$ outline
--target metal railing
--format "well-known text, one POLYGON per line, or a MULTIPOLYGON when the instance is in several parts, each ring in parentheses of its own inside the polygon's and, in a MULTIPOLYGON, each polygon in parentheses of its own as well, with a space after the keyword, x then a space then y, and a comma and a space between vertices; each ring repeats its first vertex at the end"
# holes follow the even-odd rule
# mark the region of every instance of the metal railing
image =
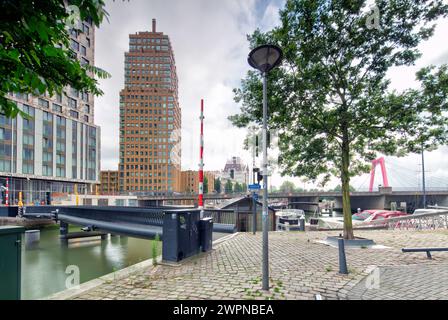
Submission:
POLYGON ((411 214, 407 216, 396 217, 382 220, 375 220, 368 222, 363 222, 356 225, 357 228, 382 227, 391 230, 397 229, 400 230, 427 230, 444 229, 448 229, 448 210, 445 211, 442 211, 430 213, 416 214, 417 215, 411 214))

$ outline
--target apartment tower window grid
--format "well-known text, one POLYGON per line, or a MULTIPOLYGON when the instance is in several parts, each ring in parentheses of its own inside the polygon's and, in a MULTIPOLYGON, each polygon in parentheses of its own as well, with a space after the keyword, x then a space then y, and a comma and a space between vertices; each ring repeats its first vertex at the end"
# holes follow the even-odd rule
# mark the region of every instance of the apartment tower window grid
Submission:
POLYGON ((151 32, 138 32, 129 36, 129 51, 125 53, 125 87, 120 93, 120 126, 119 187, 120 191, 153 194, 164 194, 179 191, 180 187, 180 144, 181 112, 178 100, 178 81, 174 54, 169 37, 161 32, 156 32, 156 22, 153 18, 151 32))

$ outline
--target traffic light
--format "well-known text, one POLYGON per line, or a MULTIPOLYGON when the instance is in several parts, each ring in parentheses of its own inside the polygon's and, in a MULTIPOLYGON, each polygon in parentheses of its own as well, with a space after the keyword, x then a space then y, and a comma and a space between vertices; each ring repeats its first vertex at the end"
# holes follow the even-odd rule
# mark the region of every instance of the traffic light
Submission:
POLYGON ((255 137, 255 149, 256 157, 258 157, 259 143, 259 139, 257 134, 255 137))
POLYGON ((259 172, 257 172, 257 177, 258 185, 263 179, 263 175, 259 172))

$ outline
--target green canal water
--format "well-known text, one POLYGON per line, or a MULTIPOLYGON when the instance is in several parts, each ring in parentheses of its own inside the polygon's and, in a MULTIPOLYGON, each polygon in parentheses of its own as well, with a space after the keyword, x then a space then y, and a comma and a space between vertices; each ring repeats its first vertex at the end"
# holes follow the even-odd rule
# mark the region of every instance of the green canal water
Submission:
MULTIPOLYGON (((59 240, 59 228, 47 228, 41 230, 39 243, 30 248, 25 248, 25 241, 22 241, 22 299, 38 299, 66 289, 66 280, 71 275, 69 266, 76 266, 79 268, 80 284, 151 258, 151 240, 147 240, 125 237, 109 237, 105 241, 98 238, 88 238, 72 240, 67 244, 59 240)), ((78 229, 71 227, 69 231, 78 231, 78 229)), ((159 243, 159 251, 162 244, 159 243)))

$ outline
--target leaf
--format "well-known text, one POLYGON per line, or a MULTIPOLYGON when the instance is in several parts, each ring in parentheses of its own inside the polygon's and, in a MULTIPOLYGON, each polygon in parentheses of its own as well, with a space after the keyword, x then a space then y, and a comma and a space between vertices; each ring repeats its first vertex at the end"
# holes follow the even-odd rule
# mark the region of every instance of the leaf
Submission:
POLYGON ((34 50, 30 50, 30 54, 33 58, 36 63, 37 63, 40 68, 41 65, 40 60, 37 56, 35 51, 34 50))

